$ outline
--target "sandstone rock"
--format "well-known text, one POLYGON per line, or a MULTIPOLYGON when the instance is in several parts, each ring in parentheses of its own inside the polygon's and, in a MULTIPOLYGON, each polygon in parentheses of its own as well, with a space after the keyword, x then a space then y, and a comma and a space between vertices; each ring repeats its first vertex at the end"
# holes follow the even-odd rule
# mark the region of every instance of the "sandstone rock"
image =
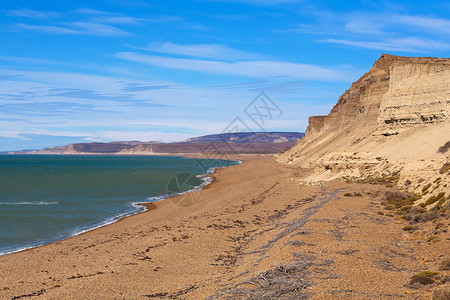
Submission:
POLYGON ((447 174, 442 175, 438 172, 446 162, 450 161, 449 153, 442 153, 437 150, 450 140, 450 58, 402 57, 383 54, 374 64, 372 69, 353 84, 341 97, 328 115, 310 117, 305 137, 289 150, 277 156, 277 161, 303 167, 313 167, 316 173, 310 179, 324 180, 348 176, 357 177, 384 176, 395 171, 400 171, 399 183, 416 192, 423 186, 435 180, 438 176, 442 177, 438 190, 449 193, 450 181, 447 174))

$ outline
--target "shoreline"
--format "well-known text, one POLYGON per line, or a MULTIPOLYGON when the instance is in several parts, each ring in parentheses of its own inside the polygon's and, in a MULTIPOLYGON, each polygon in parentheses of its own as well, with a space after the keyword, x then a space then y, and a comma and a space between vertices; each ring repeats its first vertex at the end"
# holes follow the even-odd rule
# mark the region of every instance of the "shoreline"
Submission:
MULTIPOLYGON (((122 213, 116 216, 111 217, 112 221, 105 221, 102 223, 93 226, 92 228, 82 229, 78 232, 76 232, 72 235, 59 239, 52 240, 48 242, 43 241, 40 245, 37 241, 37 245, 25 246, 25 248, 0 253, 0 258, 9 255, 28 251, 36 248, 40 248, 55 243, 80 236, 82 235, 119 222, 125 219, 157 209, 157 205, 153 203, 169 200, 170 198, 198 191, 204 190, 214 182, 214 173, 220 168, 225 168, 234 166, 236 165, 227 165, 229 166, 211 167, 205 173, 197 175, 206 180, 198 186, 190 190, 180 193, 172 195, 166 195, 152 196, 147 199, 153 198, 158 200, 150 200, 146 202, 139 202, 131 203, 131 206, 135 206, 143 208, 143 210, 129 213, 122 213), (210 182, 205 178, 211 178, 210 182)), ((7 154, 10 155, 54 155, 52 154, 7 154)), ((228 161, 236 162, 239 165, 245 162, 242 160, 235 160, 233 159, 228 161)), ((184 158, 195 159, 197 158, 208 159, 204 157, 194 157, 178 156, 184 158)), ((73 155, 71 154, 54 154, 57 155, 73 155)), ((136 155, 128 155, 132 157, 136 155)), ((165 154, 160 156, 166 156, 165 154)))

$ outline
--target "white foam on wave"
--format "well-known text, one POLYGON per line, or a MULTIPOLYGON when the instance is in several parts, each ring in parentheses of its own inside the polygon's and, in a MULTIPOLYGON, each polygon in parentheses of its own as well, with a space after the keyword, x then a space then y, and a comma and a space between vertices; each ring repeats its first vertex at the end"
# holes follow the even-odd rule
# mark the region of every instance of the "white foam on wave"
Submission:
POLYGON ((89 226, 80 227, 70 232, 69 237, 73 237, 90 231, 93 230, 106 226, 116 222, 121 219, 126 217, 131 216, 144 211, 144 209, 140 206, 136 206, 132 204, 132 206, 136 208, 136 210, 131 212, 123 213, 117 215, 109 218, 105 220, 102 222, 100 222, 93 226, 89 226))
POLYGON ((56 201, 52 202, 37 201, 33 202, 1 202, 0 205, 56 205, 60 203, 56 201))
POLYGON ((32 246, 28 246, 21 248, 13 250, 8 250, 4 252, 0 252, 0 256, 1 256, 5 255, 19 252, 44 245, 44 243, 40 243, 38 244, 33 244, 32 246))

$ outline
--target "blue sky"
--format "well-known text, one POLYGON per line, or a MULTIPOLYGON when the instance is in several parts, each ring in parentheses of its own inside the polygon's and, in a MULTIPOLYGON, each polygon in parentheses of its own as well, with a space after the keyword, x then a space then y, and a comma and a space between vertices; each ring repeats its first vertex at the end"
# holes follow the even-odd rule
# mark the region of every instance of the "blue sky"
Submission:
POLYGON ((146 1, 142 0, 52 1, 2 0, 0 9, 0 151, 38 148, 68 144, 72 142, 134 140, 176 141, 199 135, 221 132, 238 116, 252 126, 242 110, 263 90, 284 113, 265 124, 266 131, 305 131, 308 116, 327 114, 342 93, 371 66, 382 53, 410 56, 431 56, 450 57, 450 5, 448 1, 354 1, 250 0, 146 1))

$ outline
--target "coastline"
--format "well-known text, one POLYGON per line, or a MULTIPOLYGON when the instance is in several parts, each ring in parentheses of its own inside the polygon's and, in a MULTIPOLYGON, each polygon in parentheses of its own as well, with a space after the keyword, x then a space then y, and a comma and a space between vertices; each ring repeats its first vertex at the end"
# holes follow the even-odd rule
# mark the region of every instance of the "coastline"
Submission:
MULTIPOLYGON (((8 251, 3 253, 0 252, 0 257, 22 252, 42 247, 68 239, 74 238, 84 234, 118 222, 124 219, 153 210, 154 210, 158 207, 152 203, 168 200, 168 199, 173 197, 190 193, 196 191, 200 191, 207 188, 211 184, 214 182, 214 173, 220 168, 229 167, 234 165, 227 165, 229 166, 213 167, 209 168, 205 173, 198 175, 200 178, 204 179, 204 182, 192 189, 184 192, 172 195, 164 195, 152 196, 148 198, 148 201, 143 201, 130 204, 133 206, 142 208, 142 210, 128 213, 121 213, 111 218, 93 226, 85 229, 75 228, 72 235, 58 239, 51 239, 48 241, 37 242, 32 245, 27 245, 20 249, 8 251)), ((202 157, 196 156, 189 157, 176 155, 176 157, 181 157, 194 159, 199 158, 206 159, 206 156, 202 157)), ((238 165, 244 162, 241 160, 229 160, 234 162, 238 165)), ((53 154, 17 154, 20 155, 55 155, 53 154)), ((157 155, 160 156, 175 156, 173 155, 157 155)), ((58 154, 61 155, 73 155, 71 154, 58 154)), ((128 155, 132 157, 136 155, 128 155)), ((78 155, 84 155, 83 153, 78 155)))
POLYGON ((448 241, 429 244, 412 240, 409 233, 402 231, 403 224, 391 217, 378 214, 383 191, 390 190, 384 186, 339 182, 330 182, 317 185, 310 185, 301 180, 312 171, 280 164, 267 157, 249 157, 245 162, 214 174, 215 182, 201 191, 194 191, 196 201, 191 206, 181 207, 176 205, 182 194, 163 201, 148 203, 147 211, 72 238, 29 250, 0 257, 0 297, 5 298, 40 296, 45 299, 67 298, 78 299, 122 298, 145 299, 166 299, 175 298, 200 299, 233 295, 238 298, 239 293, 249 293, 257 285, 245 285, 241 282, 256 280, 261 272, 276 272, 281 265, 297 269, 291 274, 302 282, 305 291, 297 290, 299 294, 308 293, 315 298, 384 298, 401 297, 411 299, 419 297, 427 298, 427 291, 411 290, 405 286, 413 274, 424 268, 432 270, 436 268, 436 258, 447 249, 448 241), (361 193, 362 197, 345 197, 344 193, 361 193))

